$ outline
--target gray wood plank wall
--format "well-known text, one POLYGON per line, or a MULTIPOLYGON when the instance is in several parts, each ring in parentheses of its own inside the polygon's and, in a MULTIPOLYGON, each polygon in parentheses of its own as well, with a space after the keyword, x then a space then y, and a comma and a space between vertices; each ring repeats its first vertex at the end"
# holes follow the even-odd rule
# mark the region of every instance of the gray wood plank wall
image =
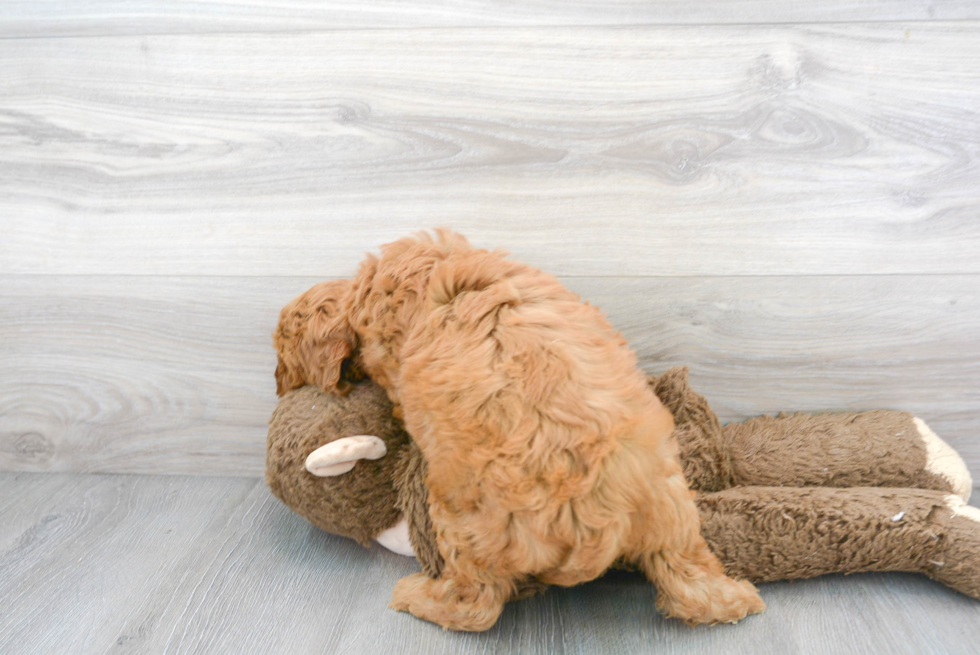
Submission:
POLYGON ((169 0, 88 0, 67 3, 60 0, 5 0, 0 36, 43 36, 298 31, 368 28, 599 25, 800 23, 858 21, 924 21, 980 18, 980 6, 968 0, 811 0, 807 2, 775 2, 768 0, 529 0, 518 2, 495 0, 375 0, 356 4, 345 0, 292 0, 286 4, 275 0, 169 0))
POLYGON ((782 410, 832 411, 893 407, 917 412, 964 454, 975 474, 980 473, 980 17, 975 2, 685 2, 475 3, 432 0, 412 4, 276 3, 10 2, 0 13, 0 469, 42 471, 258 474, 262 470, 265 423, 275 403, 270 335, 280 305, 318 280, 351 274, 363 252, 416 229, 450 224, 482 246, 508 248, 516 257, 561 275, 568 285, 602 307, 631 340, 651 373, 681 363, 726 421, 782 410))

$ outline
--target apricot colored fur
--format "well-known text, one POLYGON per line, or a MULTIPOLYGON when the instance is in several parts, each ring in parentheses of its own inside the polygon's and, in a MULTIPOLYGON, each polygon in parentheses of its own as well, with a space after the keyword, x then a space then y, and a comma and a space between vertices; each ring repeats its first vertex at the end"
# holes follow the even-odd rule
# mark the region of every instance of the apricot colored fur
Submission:
POLYGON ((663 611, 692 623, 732 622, 765 608, 752 584, 728 578, 701 536, 698 511, 679 465, 673 418, 650 389, 632 351, 596 308, 586 305, 550 275, 504 258, 503 253, 474 249, 462 236, 441 230, 435 239, 424 234, 383 246, 380 258, 369 255, 353 281, 320 284, 284 308, 275 341, 279 357, 277 381, 280 394, 308 382, 338 394, 344 361, 352 360, 386 391, 427 461, 430 513, 444 567, 438 580, 419 573, 400 580, 394 591, 392 606, 452 629, 485 630, 495 623, 505 603, 527 579, 568 587, 598 577, 619 559, 636 564, 658 588, 657 606, 663 611))

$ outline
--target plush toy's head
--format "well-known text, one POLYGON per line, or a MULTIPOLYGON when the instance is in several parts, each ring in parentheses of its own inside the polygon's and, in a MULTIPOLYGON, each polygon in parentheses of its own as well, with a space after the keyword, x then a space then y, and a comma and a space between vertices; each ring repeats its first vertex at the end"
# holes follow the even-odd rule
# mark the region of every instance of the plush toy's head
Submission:
POLYGON ((395 481, 404 467, 409 438, 392 414, 392 406, 383 389, 371 383, 352 385, 349 395, 343 398, 325 394, 314 386, 306 386, 284 393, 271 419, 267 445, 266 480, 273 493, 282 501, 323 530, 352 538, 365 545, 373 538, 399 521, 402 515, 398 503, 395 481))

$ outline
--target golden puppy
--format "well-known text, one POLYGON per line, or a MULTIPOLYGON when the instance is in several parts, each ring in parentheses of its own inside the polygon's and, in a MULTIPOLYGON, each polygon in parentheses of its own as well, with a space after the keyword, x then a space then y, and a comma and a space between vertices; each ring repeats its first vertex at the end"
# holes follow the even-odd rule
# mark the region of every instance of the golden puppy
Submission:
POLYGON ((283 309, 275 338, 279 359, 277 378, 279 394, 310 382, 329 392, 341 392, 342 369, 354 363, 386 389, 428 462, 431 518, 446 569, 438 580, 418 573, 398 581, 391 606, 452 629, 485 630, 493 625, 521 582, 536 579, 548 584, 569 586, 597 578, 619 559, 637 565, 658 588, 657 607, 690 623, 734 622, 765 607, 751 583, 729 579, 701 536, 698 513, 679 464, 672 417, 650 390, 631 349, 597 309, 582 302, 553 277, 496 253, 474 248, 461 236, 442 230, 433 238, 425 234, 384 245, 380 257, 368 256, 354 280, 319 284, 283 309))

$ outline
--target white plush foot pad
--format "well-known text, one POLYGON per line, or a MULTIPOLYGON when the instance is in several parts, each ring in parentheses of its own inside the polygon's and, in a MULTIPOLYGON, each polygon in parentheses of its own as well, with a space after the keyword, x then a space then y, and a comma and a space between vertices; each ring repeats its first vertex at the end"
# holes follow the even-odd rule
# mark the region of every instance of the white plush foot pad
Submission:
POLYGON ((959 515, 969 519, 980 524, 980 508, 968 505, 957 495, 948 495, 945 500, 947 507, 952 511, 954 515, 959 515))
POLYGON ((913 420, 925 445, 927 453, 926 469, 932 473, 946 478, 950 483, 954 493, 965 501, 969 500, 972 490, 972 478, 968 469, 958 453, 930 429, 928 425, 920 418, 914 416, 913 420))

